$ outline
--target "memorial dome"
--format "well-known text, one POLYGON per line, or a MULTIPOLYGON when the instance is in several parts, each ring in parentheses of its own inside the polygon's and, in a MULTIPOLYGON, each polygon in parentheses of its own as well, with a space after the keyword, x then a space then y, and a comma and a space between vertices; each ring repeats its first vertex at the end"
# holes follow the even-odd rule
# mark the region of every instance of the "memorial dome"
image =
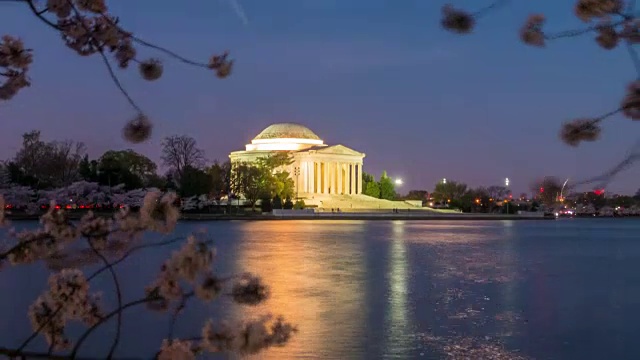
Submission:
POLYGON ((261 133, 256 136, 253 140, 289 139, 297 139, 322 140, 313 131, 303 125, 292 123, 276 123, 278 124, 273 124, 264 129, 261 133))

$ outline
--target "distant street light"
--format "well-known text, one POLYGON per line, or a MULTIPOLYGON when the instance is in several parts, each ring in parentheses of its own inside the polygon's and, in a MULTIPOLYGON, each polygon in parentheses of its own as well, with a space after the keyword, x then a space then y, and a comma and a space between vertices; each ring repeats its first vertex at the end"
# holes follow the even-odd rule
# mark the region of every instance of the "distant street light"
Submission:
MULTIPOLYGON (((510 181, 508 177, 506 178, 505 179, 505 187, 509 188, 510 181)), ((509 200, 508 202, 505 198, 506 204, 506 213, 508 216, 509 212, 509 200)))
POLYGON ((399 178, 395 179, 395 185, 401 186, 402 184, 403 186, 403 180, 399 178))
POLYGON ((447 183, 447 179, 445 178, 443 178, 442 183, 445 184, 447 183))

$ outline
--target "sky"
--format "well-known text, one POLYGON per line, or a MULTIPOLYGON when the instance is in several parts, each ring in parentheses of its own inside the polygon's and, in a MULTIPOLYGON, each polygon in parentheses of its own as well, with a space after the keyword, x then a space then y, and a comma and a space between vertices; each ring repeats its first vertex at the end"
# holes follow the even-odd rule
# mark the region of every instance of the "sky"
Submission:
MULTIPOLYGON (((18 35, 35 53, 31 73, 32 85, 9 102, 0 103, 0 159, 11 158, 20 145, 22 133, 39 128, 45 140, 71 139, 86 142, 90 157, 99 157, 105 150, 132 148, 159 162, 161 138, 171 134, 192 135, 210 160, 226 160, 229 152, 239 150, 270 123, 295 122, 308 126, 328 144, 342 144, 365 153, 364 171, 378 175, 385 169, 391 177, 405 180, 400 193, 413 189, 431 189, 442 178, 464 182, 472 186, 502 185, 507 176, 514 192, 526 191, 534 180, 547 175, 580 180, 601 174, 620 161, 640 137, 640 124, 616 115, 605 122, 601 140, 574 148, 562 144, 557 135, 563 121, 606 113, 618 107, 627 83, 637 77, 625 47, 610 51, 600 50, 591 35, 552 42, 543 50, 520 44, 517 31, 530 12, 546 13, 549 32, 585 27, 572 16, 573 1, 518 1, 498 9, 479 19, 474 33, 463 37, 440 29, 440 8, 447 1, 429 0, 204 0, 166 1, 108 1, 112 13, 120 17, 122 25, 140 37, 205 63, 211 54, 229 50, 236 63, 232 76, 222 81, 206 69, 190 67, 149 49, 137 49, 142 58, 156 57, 164 61, 165 75, 155 83, 142 80, 135 68, 117 72, 127 89, 155 123, 152 141, 133 146, 121 139, 120 129, 135 113, 112 83, 99 57, 80 57, 67 48, 56 33, 31 15, 26 5, 0 2, 0 34, 18 35)), ((640 163, 611 181, 606 191, 633 194, 639 187, 640 163)), ((461 0, 452 3, 466 9, 479 9, 491 1, 461 0)))

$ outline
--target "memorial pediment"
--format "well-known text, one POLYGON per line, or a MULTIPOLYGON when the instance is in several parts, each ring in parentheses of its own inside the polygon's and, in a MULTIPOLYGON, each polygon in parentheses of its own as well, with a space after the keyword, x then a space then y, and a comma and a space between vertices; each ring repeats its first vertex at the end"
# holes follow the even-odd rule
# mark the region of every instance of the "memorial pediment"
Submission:
POLYGON ((342 145, 331 145, 333 146, 329 146, 316 150, 315 152, 319 154, 345 155, 360 156, 364 156, 364 154, 352 149, 342 145))

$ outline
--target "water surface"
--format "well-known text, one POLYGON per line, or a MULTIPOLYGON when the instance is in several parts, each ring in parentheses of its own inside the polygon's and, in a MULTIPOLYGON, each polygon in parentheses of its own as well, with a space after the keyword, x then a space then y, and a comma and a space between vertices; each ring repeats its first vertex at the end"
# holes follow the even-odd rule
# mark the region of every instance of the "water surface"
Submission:
MULTIPOLYGON (((192 222, 179 224, 179 235, 205 228, 215 240, 218 251, 216 270, 223 274, 251 271, 259 273, 272 288, 272 298, 257 308, 238 307, 224 300, 208 305, 193 303, 178 321, 178 335, 196 336, 206 317, 237 319, 269 312, 283 315, 297 324, 301 330, 287 347, 268 351, 255 358, 268 359, 444 359, 456 354, 476 358, 499 354, 508 358, 553 359, 635 359, 640 350, 638 343, 640 312, 637 307, 640 296, 640 220, 568 219, 555 221, 266 221, 192 222)), ((28 306, 46 286, 46 270, 40 265, 5 269, 0 273, 0 335, 3 345, 16 345, 32 332, 25 312, 28 306)), ((133 357, 142 353, 152 355, 167 332, 169 319, 141 309, 126 312, 125 333, 119 347, 120 356, 133 357)), ((141 296, 143 287, 153 279, 161 263, 177 245, 161 249, 145 250, 123 263, 117 271, 123 279, 125 298, 131 300, 141 296)), ((113 329, 112 325, 96 333, 87 343, 86 354, 98 356, 110 345, 113 329)), ((109 278, 105 276, 97 281, 95 286, 105 290, 105 301, 113 302, 109 278)), ((36 224, 17 223, 18 227, 36 224)))

